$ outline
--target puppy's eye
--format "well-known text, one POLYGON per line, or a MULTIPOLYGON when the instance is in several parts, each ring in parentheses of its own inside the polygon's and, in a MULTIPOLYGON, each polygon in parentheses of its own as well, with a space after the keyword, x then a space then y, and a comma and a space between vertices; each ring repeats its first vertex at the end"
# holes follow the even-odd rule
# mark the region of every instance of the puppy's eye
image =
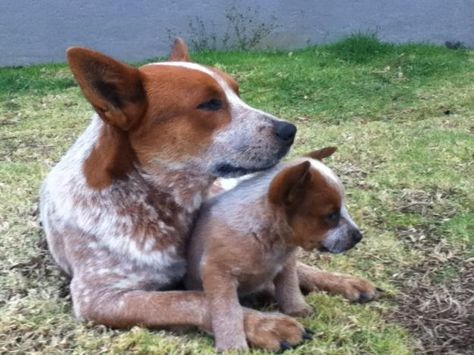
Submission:
POLYGON ((217 111, 221 109, 223 105, 223 103, 221 100, 217 99, 212 99, 208 101, 202 103, 197 106, 197 109, 208 111, 217 111))
POLYGON ((326 217, 329 223, 335 225, 339 223, 340 217, 340 212, 338 211, 330 214, 326 217))

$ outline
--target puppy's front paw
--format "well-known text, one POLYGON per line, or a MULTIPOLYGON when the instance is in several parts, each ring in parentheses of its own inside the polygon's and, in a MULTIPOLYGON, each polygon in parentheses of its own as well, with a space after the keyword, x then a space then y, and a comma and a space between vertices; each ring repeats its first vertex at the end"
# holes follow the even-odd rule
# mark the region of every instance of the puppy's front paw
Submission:
POLYGON ((293 317, 306 317, 312 315, 314 312, 313 308, 308 304, 305 302, 301 302, 301 303, 290 305, 286 305, 281 309, 283 313, 293 317))
POLYGON ((378 293, 375 287, 369 282, 361 278, 356 277, 347 275, 338 275, 341 279, 340 289, 340 293, 345 297, 351 301, 363 303, 368 302, 378 297, 378 293))
POLYGON ((219 341, 217 342, 216 340, 215 348, 217 352, 236 351, 244 351, 248 349, 248 347, 247 343, 244 339, 240 341, 234 338, 230 337, 229 339, 219 341))
POLYGON ((246 336, 249 343, 252 347, 262 348, 268 350, 274 351, 281 350, 285 350, 295 345, 308 338, 307 332, 301 324, 291 317, 278 313, 263 313, 254 311, 250 311, 246 313, 244 325, 246 336))

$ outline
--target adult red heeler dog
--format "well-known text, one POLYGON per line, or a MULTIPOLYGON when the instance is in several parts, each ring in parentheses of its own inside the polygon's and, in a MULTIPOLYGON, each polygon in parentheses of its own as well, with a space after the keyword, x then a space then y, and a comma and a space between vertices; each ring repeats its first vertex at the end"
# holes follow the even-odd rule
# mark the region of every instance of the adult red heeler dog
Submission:
MULTIPOLYGON (((177 39, 169 61, 145 65, 137 69, 116 61, 100 53, 85 48, 70 48, 67 53, 69 65, 86 98, 96 111, 89 126, 47 177, 41 192, 41 218, 50 250, 56 262, 71 278, 71 293, 76 317, 117 328, 141 325, 148 327, 196 326, 206 330, 211 330, 210 312, 203 293, 194 291, 165 291, 182 278, 186 270, 185 245, 196 214, 216 177, 238 176, 272 167, 288 152, 296 132, 295 126, 249 106, 240 99, 238 84, 228 75, 217 69, 190 63, 185 43, 177 39)), ((263 313, 245 309, 245 333, 250 345, 266 348, 268 335, 283 343, 290 337, 303 337, 304 331, 295 320, 282 314, 263 313)), ((373 297, 374 288, 360 279, 324 273, 300 264, 298 274, 303 287, 310 290, 323 289, 345 294, 348 298, 373 297)))

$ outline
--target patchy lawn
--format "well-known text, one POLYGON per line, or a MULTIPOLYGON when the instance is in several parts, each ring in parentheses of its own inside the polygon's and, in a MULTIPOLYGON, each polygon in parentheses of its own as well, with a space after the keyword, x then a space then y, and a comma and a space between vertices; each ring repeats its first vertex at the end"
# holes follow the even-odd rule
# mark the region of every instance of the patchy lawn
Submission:
MULTIPOLYGON (((329 145, 337 145, 340 149, 328 162, 342 177, 346 184, 349 206, 354 218, 365 232, 365 239, 359 247, 342 256, 303 254, 306 260, 325 269, 356 274, 368 278, 386 291, 381 300, 365 305, 351 304, 341 298, 317 293, 307 297, 317 312, 302 323, 316 331, 316 338, 287 354, 352 354, 467 353, 473 339, 474 291, 474 136, 474 52, 423 45, 392 46, 369 37, 355 36, 331 46, 321 46, 288 53, 201 53, 194 56, 198 62, 215 65, 233 74, 241 82, 241 94, 249 103, 295 122, 300 129, 292 155, 329 145)), ((183 354, 212 352, 212 338, 196 331, 178 333, 137 329, 118 331, 76 322, 71 315, 71 306, 66 279, 60 274, 48 255, 37 217, 38 190, 43 178, 87 124, 91 111, 64 64, 0 69, 0 319, 0 353, 162 353, 183 354)))

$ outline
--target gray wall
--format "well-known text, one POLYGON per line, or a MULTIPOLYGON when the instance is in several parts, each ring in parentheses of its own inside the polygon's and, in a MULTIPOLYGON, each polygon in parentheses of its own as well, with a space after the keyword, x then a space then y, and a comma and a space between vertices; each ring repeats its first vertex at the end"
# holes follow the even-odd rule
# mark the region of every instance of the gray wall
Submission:
MULTIPOLYGON (((460 41, 468 47, 474 47, 474 0, 279 0, 244 0, 240 1, 226 0, 184 0, 178 1, 128 0, 0 0, 0 66, 21 65, 37 63, 64 62, 64 49, 73 45, 87 46, 104 52, 123 60, 136 61, 168 53, 170 35, 179 34, 187 40, 195 39, 204 33, 214 34, 221 39, 230 28, 226 14, 234 6, 245 15, 254 14, 253 23, 263 23, 275 29, 259 44, 261 48, 293 49, 311 44, 331 42, 358 31, 376 33, 381 40, 392 42, 428 42, 442 44, 446 41, 460 41), (197 30, 192 33, 190 24, 197 30)), ((253 31, 246 22, 248 34, 253 31)))

